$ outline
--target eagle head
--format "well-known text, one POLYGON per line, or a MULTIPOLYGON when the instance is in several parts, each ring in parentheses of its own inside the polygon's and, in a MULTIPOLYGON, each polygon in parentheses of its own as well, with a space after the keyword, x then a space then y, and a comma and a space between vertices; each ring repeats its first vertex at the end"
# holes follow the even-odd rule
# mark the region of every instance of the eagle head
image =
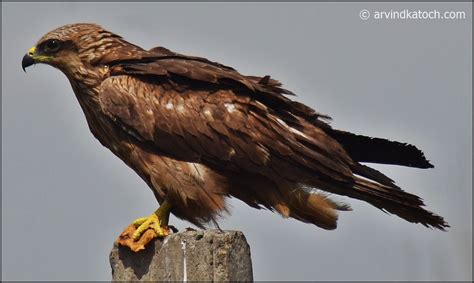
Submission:
POLYGON ((32 47, 28 51, 24 56, 22 62, 22 66, 23 70, 32 65, 38 63, 47 64, 59 69, 71 79, 78 81, 91 80, 97 77, 101 70, 117 58, 128 58, 139 55, 143 50, 139 47, 127 42, 121 37, 104 29, 96 24, 80 23, 78 24, 72 24, 63 26, 51 31, 45 35, 32 47))

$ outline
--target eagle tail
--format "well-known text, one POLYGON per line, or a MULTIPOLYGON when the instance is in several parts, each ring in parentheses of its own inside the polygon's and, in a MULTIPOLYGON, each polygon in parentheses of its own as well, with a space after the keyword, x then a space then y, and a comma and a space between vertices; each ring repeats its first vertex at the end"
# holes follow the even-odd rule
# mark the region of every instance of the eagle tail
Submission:
POLYGON ((445 231, 445 229, 449 227, 448 223, 442 217, 422 208, 424 205, 423 200, 417 196, 398 189, 368 181, 357 177, 353 188, 358 196, 359 199, 365 200, 383 211, 394 214, 412 223, 419 223, 427 227, 431 227, 445 231))
POLYGON ((399 188, 373 182, 356 176, 355 181, 350 188, 347 184, 341 188, 327 183, 319 184, 320 188, 339 194, 365 201, 380 209, 385 212, 394 214, 412 223, 419 223, 427 227, 431 227, 445 231, 446 228, 450 227, 446 221, 442 217, 424 209, 424 204, 422 199, 415 195, 405 192, 399 188))
POLYGON ((369 137, 361 135, 357 135, 349 132, 332 129, 328 129, 327 133, 341 144, 345 150, 354 161, 362 162, 386 164, 399 165, 420 168, 432 168, 434 167, 426 158, 421 150, 410 144, 378 138, 369 137))

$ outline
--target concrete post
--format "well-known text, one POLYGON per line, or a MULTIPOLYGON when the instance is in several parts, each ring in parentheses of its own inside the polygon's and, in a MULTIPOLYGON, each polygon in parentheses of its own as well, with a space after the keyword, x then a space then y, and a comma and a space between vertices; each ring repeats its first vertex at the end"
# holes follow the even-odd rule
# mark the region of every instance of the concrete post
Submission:
POLYGON ((114 243, 110 256, 110 261, 112 269, 112 281, 119 281, 238 281, 253 281, 251 258, 249 246, 242 232, 234 231, 206 230, 208 231, 186 231, 170 235, 164 239, 156 239, 147 245, 145 250, 136 253, 127 248, 114 243))

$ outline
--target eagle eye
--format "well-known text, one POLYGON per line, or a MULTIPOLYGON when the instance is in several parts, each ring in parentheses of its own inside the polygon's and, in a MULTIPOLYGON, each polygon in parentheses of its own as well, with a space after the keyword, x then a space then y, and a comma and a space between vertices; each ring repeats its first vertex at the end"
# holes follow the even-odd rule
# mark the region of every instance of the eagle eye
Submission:
POLYGON ((53 39, 49 39, 51 40, 46 41, 44 45, 44 51, 48 53, 52 53, 56 52, 60 49, 61 45, 61 43, 59 40, 53 39))

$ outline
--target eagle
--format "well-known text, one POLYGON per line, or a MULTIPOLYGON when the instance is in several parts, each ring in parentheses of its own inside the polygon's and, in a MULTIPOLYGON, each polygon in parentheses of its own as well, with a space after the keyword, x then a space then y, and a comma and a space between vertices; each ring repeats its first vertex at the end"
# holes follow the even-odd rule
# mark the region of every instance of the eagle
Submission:
POLYGON ((270 76, 257 76, 243 75, 233 68, 201 57, 190 56, 174 52, 161 46, 146 50, 95 24, 80 23, 62 26, 46 34, 22 58, 22 69, 37 63, 49 64, 65 74, 83 111, 90 130, 97 140, 137 173, 151 189, 160 205, 150 216, 137 219, 121 235, 123 244, 134 250, 143 249, 145 234, 163 238, 171 232, 168 223, 170 213, 203 229, 229 211, 225 202, 233 196, 254 208, 274 211, 286 218, 292 218, 330 230, 337 227, 338 212, 351 210, 349 205, 336 200, 331 196, 339 195, 364 201, 387 213, 394 214, 410 222, 442 230, 450 226, 442 217, 424 209, 422 199, 401 189, 392 179, 363 163, 389 164, 419 168, 433 168, 432 164, 426 159, 423 152, 413 145, 380 138, 369 137, 335 129, 330 124, 331 118, 291 98, 294 94, 270 76))

